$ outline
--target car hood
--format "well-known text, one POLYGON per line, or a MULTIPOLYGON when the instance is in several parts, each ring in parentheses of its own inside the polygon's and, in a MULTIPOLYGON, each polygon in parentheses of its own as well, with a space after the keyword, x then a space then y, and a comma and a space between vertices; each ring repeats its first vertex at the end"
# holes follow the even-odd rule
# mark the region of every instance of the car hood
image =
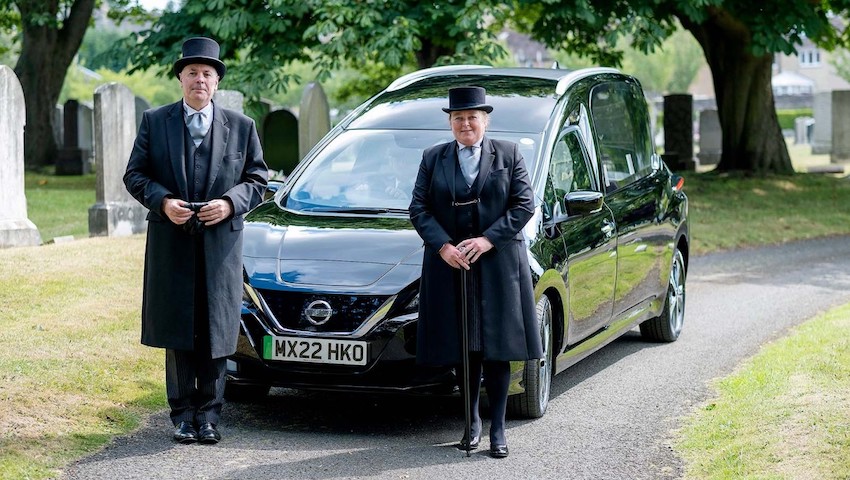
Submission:
POLYGON ((284 210, 270 202, 260 206, 247 217, 243 240, 243 263, 251 284, 259 288, 288 289, 313 289, 320 288, 324 291, 368 292, 372 294, 394 294, 420 277, 423 243, 407 218, 383 216, 350 216, 302 214, 284 210))

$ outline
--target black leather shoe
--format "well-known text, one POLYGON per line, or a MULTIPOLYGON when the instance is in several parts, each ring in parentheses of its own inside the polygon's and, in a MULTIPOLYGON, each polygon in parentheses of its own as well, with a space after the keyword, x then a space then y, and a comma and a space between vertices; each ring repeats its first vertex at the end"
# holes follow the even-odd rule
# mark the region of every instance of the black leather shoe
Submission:
POLYGON ((174 440, 180 443, 184 444, 195 443, 198 439, 198 433, 192 422, 186 421, 181 421, 175 428, 173 435, 174 440))
POLYGON ((505 444, 497 445, 499 444, 491 444, 489 452, 490 456, 494 458, 506 458, 509 454, 507 445, 505 444))
POLYGON ((217 429, 215 425, 211 423, 205 423, 201 425, 198 434, 198 439, 201 443, 208 444, 213 444, 217 443, 221 440, 221 436, 217 429))
POLYGON ((466 436, 463 437, 457 446, 458 449, 466 451, 469 450, 474 450, 478 448, 480 443, 480 434, 472 437, 472 441, 469 443, 466 436))

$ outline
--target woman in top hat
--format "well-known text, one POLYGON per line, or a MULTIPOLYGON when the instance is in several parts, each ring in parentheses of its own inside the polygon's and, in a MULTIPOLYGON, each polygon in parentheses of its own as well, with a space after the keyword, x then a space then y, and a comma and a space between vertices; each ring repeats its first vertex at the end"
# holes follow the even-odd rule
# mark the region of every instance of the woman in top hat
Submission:
POLYGON ((182 101, 145 111, 123 180, 129 193, 149 210, 146 247, 142 315, 142 344, 166 349, 166 385, 171 418, 175 426, 172 438, 181 443, 217 443, 221 438, 217 426, 222 408, 227 356, 235 352, 239 327, 242 287, 242 251, 243 215, 261 201, 266 187, 268 174, 254 122, 240 113, 222 108, 211 101, 226 68, 219 58, 219 45, 212 39, 200 37, 186 40, 182 47, 182 57, 175 62, 173 70, 184 92, 182 101))
POLYGON ((504 426, 510 373, 510 362, 541 358, 543 353, 535 312, 532 281, 521 230, 534 213, 533 193, 523 159, 516 144, 488 138, 485 133, 493 107, 487 104, 484 88, 472 86, 449 89, 449 122, 455 141, 434 146, 424 151, 409 210, 411 221, 425 244, 421 278, 417 340, 417 361, 424 365, 461 365, 460 269, 466 270, 468 341, 470 374, 468 379, 463 379, 458 366, 459 380, 469 384, 472 425, 470 436, 461 439, 460 449, 478 448, 482 427, 478 406, 482 371, 490 405, 490 455, 498 459, 509 456, 504 426))

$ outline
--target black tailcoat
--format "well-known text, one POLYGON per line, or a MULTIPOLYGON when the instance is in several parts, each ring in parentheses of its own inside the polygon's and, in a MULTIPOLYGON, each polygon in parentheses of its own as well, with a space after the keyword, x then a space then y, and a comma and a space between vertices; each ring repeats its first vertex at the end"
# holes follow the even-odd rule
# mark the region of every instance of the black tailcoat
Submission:
MULTIPOLYGON (((480 231, 495 247, 480 257, 481 285, 482 350, 485 359, 502 361, 541 358, 543 354, 539 328, 536 320, 533 288, 525 245, 521 230, 534 213, 533 194, 528 174, 516 144, 484 137, 482 147, 479 176, 475 184, 480 202, 476 205, 480 231)), ((419 363, 429 365, 450 365, 460 363, 458 271, 444 262, 438 252, 445 243, 456 244, 463 240, 458 234, 456 208, 451 205, 455 196, 455 174, 458 167, 456 141, 428 148, 423 155, 409 210, 412 223, 425 243, 420 291, 417 342, 417 359, 419 363)))
MULTIPOLYGON (((126 187, 132 196, 149 209, 145 263, 144 294, 142 310, 142 343, 150 346, 193 351, 193 294, 195 286, 195 256, 198 243, 179 226, 172 223, 162 211, 162 201, 168 195, 188 201, 189 192, 185 167, 185 123, 182 101, 145 111, 124 177, 126 187)), ((267 183, 268 171, 262 157, 262 150, 253 120, 237 112, 221 108, 213 103, 214 110, 211 131, 211 156, 201 201, 227 197, 233 205, 233 216, 203 231, 203 258, 205 263, 212 359, 227 356, 235 351, 239 325, 242 293, 242 242, 243 216, 261 201, 267 183)))

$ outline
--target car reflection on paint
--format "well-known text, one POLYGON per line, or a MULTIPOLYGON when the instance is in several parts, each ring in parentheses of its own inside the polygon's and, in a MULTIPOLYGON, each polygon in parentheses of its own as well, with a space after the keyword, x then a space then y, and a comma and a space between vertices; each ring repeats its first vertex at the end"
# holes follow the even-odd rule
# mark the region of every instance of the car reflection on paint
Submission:
POLYGON ((484 86, 494 110, 487 136, 517 143, 528 167, 535 195, 535 213, 524 229, 537 303, 537 312, 545 359, 514 363, 509 409, 516 416, 539 417, 547 410, 551 377, 635 327, 650 341, 675 341, 683 326, 688 249, 687 198, 681 189, 683 179, 669 171, 654 150, 646 102, 636 79, 606 67, 581 70, 503 69, 464 66, 428 69, 404 76, 347 116, 311 151, 273 196, 247 215, 244 238, 245 293, 238 350, 228 361, 227 398, 248 399, 267 394, 270 386, 371 392, 452 393, 456 389, 453 369, 416 366, 416 325, 423 244, 408 219, 407 210, 423 149, 452 139, 447 117, 442 111, 449 87, 468 85, 484 86))

